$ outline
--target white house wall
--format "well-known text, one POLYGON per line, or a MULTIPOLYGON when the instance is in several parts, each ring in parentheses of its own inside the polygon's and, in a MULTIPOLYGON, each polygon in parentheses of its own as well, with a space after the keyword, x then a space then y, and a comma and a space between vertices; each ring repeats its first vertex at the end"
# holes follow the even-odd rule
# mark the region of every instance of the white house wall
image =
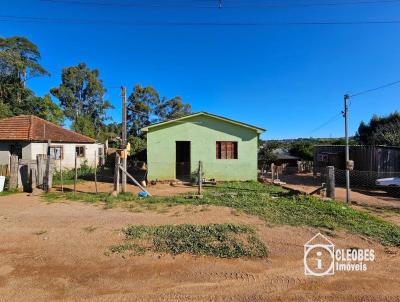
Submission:
MULTIPOLYGON (((85 156, 81 158, 78 157, 78 167, 86 161, 89 166, 93 167, 95 164, 95 152, 97 152, 97 161, 99 158, 99 148, 104 148, 102 144, 85 144, 65 143, 59 144, 53 143, 52 146, 61 146, 63 149, 62 167, 69 169, 74 168, 75 160, 75 151, 77 146, 85 146, 85 156)), ((29 160, 36 160, 36 156, 39 154, 47 154, 47 143, 42 143, 34 142, 30 143, 25 142, 21 143, 22 147, 22 159, 29 160)), ((9 165, 10 161, 10 153, 9 151, 10 145, 15 144, 14 142, 0 142, 0 165, 9 165)), ((57 170, 60 166, 60 161, 56 159, 55 164, 57 170)))
POLYGON ((9 143, 5 142, 0 142, 0 165, 7 165, 9 164, 10 156, 9 147, 9 143))
MULTIPOLYGON (((75 162, 75 154, 77 146, 85 146, 85 157, 78 157, 77 163, 78 167, 85 162, 88 166, 94 167, 95 163, 95 153, 96 151, 97 162, 99 158, 99 153, 98 149, 103 148, 103 144, 86 144, 64 143, 60 144, 56 143, 52 143, 51 146, 58 147, 62 147, 63 149, 62 167, 70 169, 74 168, 75 162)), ((47 143, 31 143, 31 150, 30 159, 36 159, 37 154, 47 154, 47 143)), ((59 170, 60 164, 60 160, 55 160, 55 168, 59 170)))

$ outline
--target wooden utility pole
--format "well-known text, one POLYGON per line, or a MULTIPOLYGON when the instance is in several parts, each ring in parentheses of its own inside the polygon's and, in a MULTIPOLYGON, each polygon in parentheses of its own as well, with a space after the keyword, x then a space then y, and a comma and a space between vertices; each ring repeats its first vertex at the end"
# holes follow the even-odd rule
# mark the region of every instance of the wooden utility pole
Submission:
POLYGON ((350 204, 350 181, 349 160, 349 147, 348 126, 348 105, 349 95, 345 94, 347 95, 344 95, 344 111, 343 113, 345 121, 345 139, 346 143, 345 150, 346 170, 346 202, 350 204))
MULTIPOLYGON (((121 87, 122 93, 122 149, 126 150, 125 151, 125 153, 122 159, 122 164, 125 171, 127 170, 127 119, 126 98, 126 89, 125 87, 121 87)), ((121 177, 122 187, 122 192, 126 192, 126 189, 127 177, 125 173, 122 173, 121 177)))

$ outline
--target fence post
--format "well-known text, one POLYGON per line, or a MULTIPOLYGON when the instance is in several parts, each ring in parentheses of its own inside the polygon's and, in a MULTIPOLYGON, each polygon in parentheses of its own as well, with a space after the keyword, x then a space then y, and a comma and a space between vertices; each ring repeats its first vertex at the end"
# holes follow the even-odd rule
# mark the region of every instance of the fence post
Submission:
POLYGON ((61 191, 64 192, 63 179, 62 161, 62 157, 63 155, 61 151, 60 153, 60 175, 61 187, 61 191))
POLYGON ((94 158, 94 164, 95 164, 94 169, 94 173, 95 185, 95 190, 97 195, 98 193, 97 177, 97 152, 95 149, 94 158))
POLYGON ((202 165, 202 161, 199 161, 198 174, 198 195, 201 195, 202 193, 202 186, 203 182, 202 177, 203 173, 202 169, 203 169, 202 165))
POLYGON ((18 188, 18 156, 16 155, 12 155, 10 161, 10 177, 9 190, 13 190, 18 188))
POLYGON ((32 164, 28 166, 30 171, 29 170, 30 175, 31 187, 32 193, 36 193, 35 192, 37 189, 37 165, 33 164, 32 164))
POLYGON ((75 160, 74 167, 75 171, 74 180, 74 191, 73 193, 75 198, 76 190, 77 174, 77 155, 75 151, 75 160))
POLYGON ((44 179, 43 184, 44 187, 46 192, 49 192, 52 187, 52 172, 53 172, 51 160, 50 156, 48 154, 46 161, 46 167, 44 179))
POLYGON ((334 166, 327 166, 326 169, 326 189, 327 197, 332 198, 330 199, 335 199, 335 173, 334 166))

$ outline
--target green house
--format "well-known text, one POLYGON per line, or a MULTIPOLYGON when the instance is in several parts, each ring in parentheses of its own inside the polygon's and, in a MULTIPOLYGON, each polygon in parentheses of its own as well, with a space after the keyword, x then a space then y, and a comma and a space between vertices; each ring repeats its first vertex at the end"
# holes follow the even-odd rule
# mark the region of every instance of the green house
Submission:
POLYGON ((199 161, 203 162, 204 178, 220 181, 236 180, 240 181, 257 180, 257 156, 259 135, 266 130, 257 127, 205 112, 200 112, 176 119, 151 125, 141 130, 147 133, 147 152, 148 180, 169 180, 178 179, 185 180, 189 179, 191 174, 198 170, 199 161))

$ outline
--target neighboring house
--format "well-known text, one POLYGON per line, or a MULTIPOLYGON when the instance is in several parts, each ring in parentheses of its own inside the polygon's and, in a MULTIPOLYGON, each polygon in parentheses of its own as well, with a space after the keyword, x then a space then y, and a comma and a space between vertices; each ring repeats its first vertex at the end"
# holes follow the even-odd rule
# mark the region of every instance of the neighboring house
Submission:
POLYGON ((278 165, 287 164, 288 166, 297 167, 297 162, 302 159, 299 158, 299 157, 291 155, 289 151, 286 149, 282 148, 278 148, 271 151, 275 158, 274 161, 273 159, 274 164, 278 165))
POLYGON ((101 157, 104 153, 104 148, 102 144, 98 144, 94 139, 66 129, 32 115, 23 115, 2 119, 0 119, 0 165, 9 165, 11 155, 17 155, 20 159, 27 160, 36 160, 37 154, 49 154, 55 161, 55 167, 58 168, 62 159, 62 168, 73 168, 75 164, 75 154, 78 159, 78 167, 84 162, 91 166, 94 166, 96 153, 97 158, 101 157))
POLYGON ((236 180, 240 181, 257 180, 257 156, 259 135, 266 130, 264 129, 205 112, 200 112, 176 119, 151 125, 141 130, 147 133, 147 152, 148 180, 166 180, 181 179, 186 180, 198 170, 199 161, 203 162, 204 177, 208 179, 213 178, 218 181, 236 180))

